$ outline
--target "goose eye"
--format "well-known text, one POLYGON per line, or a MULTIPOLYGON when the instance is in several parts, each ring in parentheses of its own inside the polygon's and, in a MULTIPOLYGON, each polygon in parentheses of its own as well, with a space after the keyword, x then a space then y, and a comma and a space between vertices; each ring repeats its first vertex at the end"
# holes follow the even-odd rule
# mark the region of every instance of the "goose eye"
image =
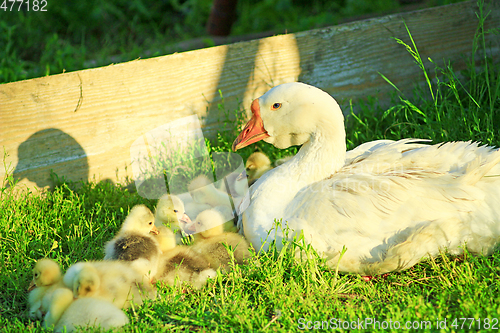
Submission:
POLYGON ((282 105, 282 103, 274 103, 271 108, 273 110, 278 110, 282 105))

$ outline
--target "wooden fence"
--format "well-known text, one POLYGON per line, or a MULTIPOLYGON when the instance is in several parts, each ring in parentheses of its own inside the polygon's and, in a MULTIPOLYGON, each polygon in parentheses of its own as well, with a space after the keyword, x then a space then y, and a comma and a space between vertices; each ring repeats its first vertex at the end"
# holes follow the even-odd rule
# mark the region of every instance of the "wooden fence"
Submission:
MULTIPOLYGON (((209 136, 216 132, 220 115, 216 106, 220 101, 219 90, 223 92, 226 108, 234 111, 240 102, 247 109, 252 100, 277 84, 294 81, 301 81, 320 87, 333 95, 346 111, 350 98, 355 102, 367 96, 378 96, 382 102, 386 101, 393 88, 380 77, 381 72, 404 91, 408 91, 417 81, 423 81, 423 74, 404 47, 396 42, 393 36, 411 44, 405 26, 406 22, 425 64, 432 68, 428 56, 439 65, 449 60, 457 71, 465 68, 467 56, 471 54, 473 39, 478 25, 476 1, 469 1, 451 5, 355 22, 326 28, 278 36, 96 68, 0 85, 0 143, 9 155, 4 162, 15 169, 14 176, 27 186, 50 187, 50 169, 60 176, 73 180, 89 179, 123 181, 126 176, 132 177, 130 151, 131 144, 142 135, 163 124, 194 114, 202 119, 204 134, 209 136)), ((487 9, 491 10, 484 29, 500 27, 500 1, 490 1, 487 9)), ((499 36, 489 34, 486 41, 493 56, 500 54, 499 36)), ((0 181, 6 172, 1 167, 0 181)))

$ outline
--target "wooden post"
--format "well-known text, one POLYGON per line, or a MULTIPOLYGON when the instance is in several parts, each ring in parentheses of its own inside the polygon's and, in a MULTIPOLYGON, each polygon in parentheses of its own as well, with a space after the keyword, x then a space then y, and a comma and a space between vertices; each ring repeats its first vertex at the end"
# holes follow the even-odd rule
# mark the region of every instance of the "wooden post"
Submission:
POLYGON ((230 34, 232 25, 235 20, 236 12, 237 0, 214 0, 212 6, 211 11, 207 25, 207 30, 208 34, 215 36, 227 36, 230 34))

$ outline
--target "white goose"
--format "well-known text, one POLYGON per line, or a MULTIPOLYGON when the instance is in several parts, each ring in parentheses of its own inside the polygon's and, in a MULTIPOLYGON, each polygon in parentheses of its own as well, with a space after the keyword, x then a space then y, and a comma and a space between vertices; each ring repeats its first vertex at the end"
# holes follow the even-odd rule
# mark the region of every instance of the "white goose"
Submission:
POLYGON ((272 230, 267 242, 263 243, 273 226, 274 219, 283 219, 293 231, 289 237, 303 233, 305 240, 327 259, 330 266, 335 267, 343 247, 347 249, 339 264, 340 271, 372 275, 409 268, 425 256, 438 254, 440 249, 446 249, 455 255, 462 251, 461 247, 465 242, 470 253, 490 254, 500 239, 500 151, 470 142, 454 142, 436 145, 427 145, 416 143, 424 140, 376 141, 366 143, 346 153, 344 122, 341 109, 332 97, 320 89, 301 83, 290 83, 277 86, 252 102, 251 109, 253 116, 233 144, 233 151, 263 139, 279 148, 302 144, 300 151, 289 161, 263 175, 250 189, 243 203, 248 205, 239 219, 240 229, 257 250, 267 250, 269 241, 275 239, 279 247, 284 236, 283 232, 272 230))

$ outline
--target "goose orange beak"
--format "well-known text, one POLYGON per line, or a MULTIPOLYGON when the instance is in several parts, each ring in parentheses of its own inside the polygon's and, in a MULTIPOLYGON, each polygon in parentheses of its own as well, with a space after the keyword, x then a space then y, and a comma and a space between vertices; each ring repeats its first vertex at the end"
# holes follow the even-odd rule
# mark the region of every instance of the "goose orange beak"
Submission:
POLYGON ((262 119, 260 115, 260 108, 258 99, 255 99, 251 105, 251 110, 253 114, 252 118, 246 124, 242 131, 233 143, 232 148, 233 151, 237 151, 237 150, 268 137, 270 136, 264 128, 262 119))

